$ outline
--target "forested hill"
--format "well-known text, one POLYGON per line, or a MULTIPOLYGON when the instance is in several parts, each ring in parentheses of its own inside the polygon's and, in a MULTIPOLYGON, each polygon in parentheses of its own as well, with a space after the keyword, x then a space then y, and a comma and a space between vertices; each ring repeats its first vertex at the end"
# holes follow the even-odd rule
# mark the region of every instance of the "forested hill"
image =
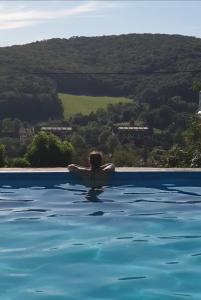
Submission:
POLYGON ((197 102, 196 96, 192 89, 193 80, 200 80, 201 73, 173 73, 178 71, 201 69, 201 39, 191 37, 176 35, 148 34, 129 34, 129 35, 95 37, 75 37, 68 39, 54 39, 18 46, 0 48, 0 118, 17 116, 26 119, 42 119, 50 117, 61 117, 61 106, 56 95, 57 91, 89 95, 127 96, 148 104, 153 108, 162 105, 171 97, 180 95, 185 102, 197 102), (64 72, 75 73, 135 73, 131 75, 122 74, 114 75, 97 74, 69 75, 64 72), (7 106, 12 101, 17 110, 7 106), (48 104, 49 99, 51 104, 49 111, 48 104), (162 74, 153 72, 168 72, 162 74), (23 107, 23 114, 19 111, 23 107), (39 108, 40 114, 36 116, 39 108))

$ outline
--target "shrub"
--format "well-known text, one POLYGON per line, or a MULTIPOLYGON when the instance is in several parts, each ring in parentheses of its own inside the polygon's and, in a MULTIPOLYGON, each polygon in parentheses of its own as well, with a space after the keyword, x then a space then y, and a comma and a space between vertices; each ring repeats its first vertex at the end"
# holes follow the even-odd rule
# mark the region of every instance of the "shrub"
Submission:
POLYGON ((17 168, 19 167, 23 168, 30 167, 30 163, 28 162, 26 158, 17 158, 13 160, 11 164, 12 167, 17 167, 17 168))
POLYGON ((40 132, 34 137, 34 138, 30 145, 28 147, 25 157, 33 167, 49 167, 64 166, 68 164, 72 161, 72 156, 73 148, 72 144, 66 141, 62 141, 56 136, 50 133, 40 132))

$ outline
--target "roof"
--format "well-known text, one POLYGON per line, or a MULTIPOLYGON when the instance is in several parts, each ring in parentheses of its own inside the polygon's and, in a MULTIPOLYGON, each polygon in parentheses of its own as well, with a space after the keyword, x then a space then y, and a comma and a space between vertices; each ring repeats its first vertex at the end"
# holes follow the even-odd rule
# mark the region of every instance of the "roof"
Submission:
POLYGON ((41 130, 54 131, 71 131, 72 129, 72 127, 41 127, 41 130))
POLYGON ((128 127, 124 126, 120 126, 119 125, 118 130, 129 130, 133 131, 131 130, 136 131, 148 130, 150 128, 146 127, 136 127, 128 126, 130 127, 126 126, 128 127))

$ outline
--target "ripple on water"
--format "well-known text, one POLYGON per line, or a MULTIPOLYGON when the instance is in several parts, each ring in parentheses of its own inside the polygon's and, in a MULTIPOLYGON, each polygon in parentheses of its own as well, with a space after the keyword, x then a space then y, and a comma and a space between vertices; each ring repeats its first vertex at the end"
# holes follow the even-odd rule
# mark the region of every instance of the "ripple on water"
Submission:
POLYGON ((132 276, 130 277, 126 277, 118 278, 118 280, 124 281, 127 280, 125 281, 130 280, 137 280, 146 279, 146 276, 132 276))

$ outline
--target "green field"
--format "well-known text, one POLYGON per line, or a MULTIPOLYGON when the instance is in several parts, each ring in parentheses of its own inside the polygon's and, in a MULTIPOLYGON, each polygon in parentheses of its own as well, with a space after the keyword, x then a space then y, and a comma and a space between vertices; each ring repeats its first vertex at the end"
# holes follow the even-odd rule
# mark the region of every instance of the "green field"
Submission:
POLYGON ((133 101, 131 100, 126 98, 120 97, 101 97, 85 96, 81 96, 73 95, 69 94, 59 93, 59 97, 61 100, 63 105, 64 111, 64 115, 65 119, 67 119, 71 116, 77 113, 82 113, 83 115, 87 115, 98 110, 99 109, 106 109, 108 105, 109 104, 126 103, 130 103, 133 101))

